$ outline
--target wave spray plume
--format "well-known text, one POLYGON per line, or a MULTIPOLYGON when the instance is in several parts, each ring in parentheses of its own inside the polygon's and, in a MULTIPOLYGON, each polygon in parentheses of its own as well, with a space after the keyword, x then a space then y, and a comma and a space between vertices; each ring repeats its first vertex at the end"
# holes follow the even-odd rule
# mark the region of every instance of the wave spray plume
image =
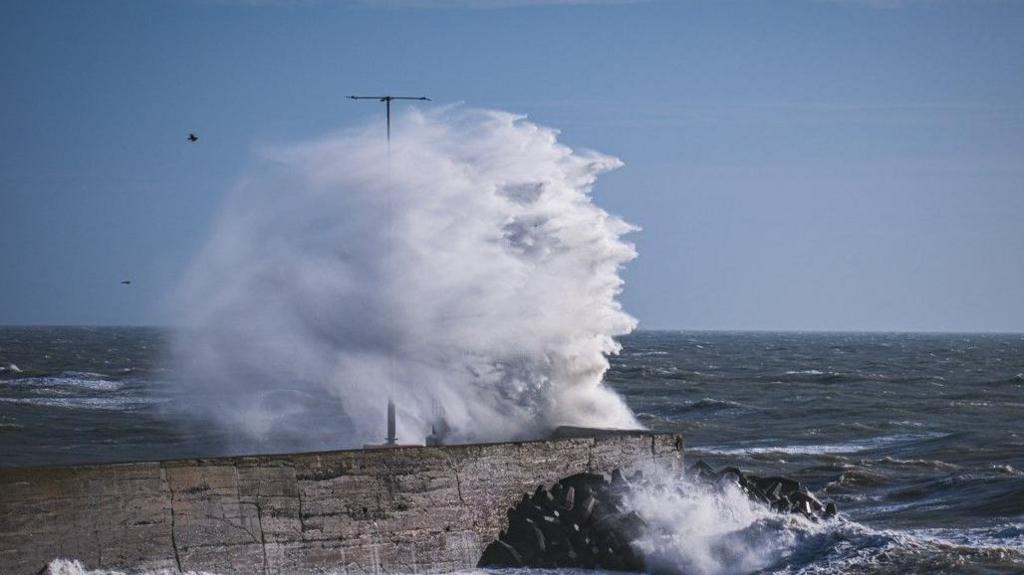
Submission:
POLYGON ((636 324, 616 300, 622 285, 619 269, 637 254, 621 237, 635 228, 592 204, 589 193, 598 174, 622 165, 618 159, 596 153, 575 151, 557 142, 557 132, 504 112, 451 108, 428 112, 410 111, 398 118, 390 159, 377 124, 307 143, 268 151, 258 167, 231 192, 209 240, 197 256, 177 297, 185 328, 175 347, 191 415, 220 425, 235 442, 267 448, 334 448, 382 441, 387 397, 398 403, 398 441, 421 443, 441 407, 457 441, 481 441, 536 437, 561 424, 629 428, 640 427, 624 401, 601 382, 611 355, 620 349, 613 337, 630 332, 636 324))

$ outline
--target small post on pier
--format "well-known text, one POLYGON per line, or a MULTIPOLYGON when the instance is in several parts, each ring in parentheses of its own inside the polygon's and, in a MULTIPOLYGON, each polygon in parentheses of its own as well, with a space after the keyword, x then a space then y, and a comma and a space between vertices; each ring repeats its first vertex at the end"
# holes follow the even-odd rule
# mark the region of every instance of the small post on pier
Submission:
POLYGON ((396 410, 394 402, 389 397, 387 408, 387 432, 386 445, 392 446, 397 443, 396 428, 396 410))

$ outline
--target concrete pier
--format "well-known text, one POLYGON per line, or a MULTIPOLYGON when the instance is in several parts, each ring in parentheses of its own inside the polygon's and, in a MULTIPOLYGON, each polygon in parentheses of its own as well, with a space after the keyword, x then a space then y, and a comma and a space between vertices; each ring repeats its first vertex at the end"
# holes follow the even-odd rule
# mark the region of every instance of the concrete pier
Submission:
POLYGON ((159 569, 206 571, 219 574, 394 573, 446 572, 475 566, 484 548, 504 527, 506 510, 525 493, 578 472, 607 472, 616 467, 627 470, 655 459, 680 466, 684 449, 679 435, 630 432, 590 438, 569 438, 546 441, 434 447, 412 447, 99 465, 0 469, 0 574, 34 575, 55 558, 79 559, 88 567, 132 572, 159 569))

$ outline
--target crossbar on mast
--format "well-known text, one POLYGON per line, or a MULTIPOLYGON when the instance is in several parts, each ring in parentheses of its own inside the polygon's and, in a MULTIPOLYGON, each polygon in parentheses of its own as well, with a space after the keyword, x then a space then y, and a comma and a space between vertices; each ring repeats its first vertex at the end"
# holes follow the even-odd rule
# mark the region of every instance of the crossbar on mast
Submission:
POLYGON ((380 102, 384 102, 386 105, 387 140, 390 148, 390 137, 391 131, 390 127, 391 107, 391 102, 394 100, 405 100, 430 101, 430 98, 426 97, 396 96, 357 96, 353 95, 348 98, 354 100, 376 100, 380 102))

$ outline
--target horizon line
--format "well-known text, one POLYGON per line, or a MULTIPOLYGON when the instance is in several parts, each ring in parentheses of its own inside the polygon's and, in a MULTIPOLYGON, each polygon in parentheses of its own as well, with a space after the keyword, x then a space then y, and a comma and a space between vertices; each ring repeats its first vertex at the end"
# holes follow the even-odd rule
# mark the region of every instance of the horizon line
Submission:
MULTIPOLYGON (((797 334, 872 335, 886 334, 897 335, 1024 335, 1024 330, 1017 331, 995 330, 923 330, 887 329, 784 329, 742 328, 639 328, 629 333, 613 337, 622 337, 644 332, 679 333, 751 334, 797 334)), ((75 329, 149 329, 170 330, 189 329, 184 326, 145 324, 52 324, 42 323, 38 324, 26 323, 24 324, 0 324, 0 329, 70 328, 75 329)))

